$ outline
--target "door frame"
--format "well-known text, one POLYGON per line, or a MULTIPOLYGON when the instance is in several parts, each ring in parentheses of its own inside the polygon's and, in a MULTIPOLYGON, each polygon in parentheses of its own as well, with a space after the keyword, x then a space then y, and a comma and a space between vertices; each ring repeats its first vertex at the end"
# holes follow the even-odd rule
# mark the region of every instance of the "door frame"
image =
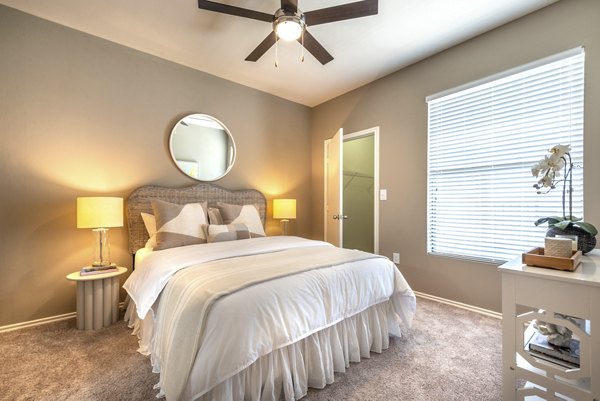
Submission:
MULTIPOLYGON (((374 244, 374 253, 379 254, 379 191, 380 193, 379 176, 380 169, 379 166, 380 157, 379 142, 380 144, 379 126, 375 126, 364 130, 343 135, 343 142, 373 135, 374 137, 374 191, 373 195, 374 199, 374 230, 373 234, 374 244)), ((323 182, 324 187, 323 210, 324 216, 323 220, 324 226, 324 238, 326 238, 327 230, 327 217, 328 217, 326 208, 327 204, 327 163, 327 148, 331 140, 327 138, 324 142, 324 158, 323 156, 324 164, 324 178, 323 182)))

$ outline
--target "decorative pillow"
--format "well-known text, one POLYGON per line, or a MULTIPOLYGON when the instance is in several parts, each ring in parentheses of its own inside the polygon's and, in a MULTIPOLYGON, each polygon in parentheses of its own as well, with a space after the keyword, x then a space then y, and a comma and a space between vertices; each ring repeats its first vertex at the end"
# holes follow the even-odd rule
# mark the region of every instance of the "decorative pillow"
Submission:
POLYGON ((175 204, 159 200, 154 200, 151 202, 155 217, 157 230, 156 235, 156 245, 153 250, 159 250, 188 245, 206 243, 206 237, 202 225, 207 224, 207 203, 194 203, 183 205, 175 204))
POLYGON ((144 248, 154 249, 156 245, 156 220, 153 214, 146 213, 142 212, 141 214, 144 221, 144 226, 150 237, 144 246, 144 248))
POLYGON ((141 216, 143 220, 145 227, 149 235, 149 239, 146 243, 144 247, 152 249, 156 246, 156 223, 155 216, 147 213, 141 212, 141 216))
POLYGON ((248 227, 244 224, 240 224, 218 225, 211 224, 209 225, 204 225, 204 229, 209 243, 218 242, 246 239, 250 238, 250 233, 248 227))
POLYGON ((157 245, 156 239, 156 235, 154 235, 149 238, 144 247, 149 249, 154 250, 154 249, 157 245))
POLYGON ((249 230, 252 238, 259 237, 263 237, 266 235, 260 218, 258 206, 253 204, 245 205, 236 205, 219 202, 217 204, 224 224, 239 224, 237 223, 245 224, 249 230))
POLYGON ((213 224, 218 225, 222 225, 224 224, 223 219, 220 212, 218 208, 208 208, 208 219, 210 224, 213 225, 213 224))
POLYGON ((154 215, 148 213, 140 212, 141 216, 143 220, 145 228, 150 236, 154 235, 156 232, 156 220, 154 215))

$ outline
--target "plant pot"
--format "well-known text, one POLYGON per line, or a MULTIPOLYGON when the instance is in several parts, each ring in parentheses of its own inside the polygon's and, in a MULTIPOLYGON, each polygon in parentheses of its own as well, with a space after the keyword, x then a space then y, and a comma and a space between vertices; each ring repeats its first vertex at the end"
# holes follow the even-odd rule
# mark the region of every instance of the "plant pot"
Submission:
POLYGON ((582 251, 583 255, 587 253, 594 249, 596 245, 596 238, 581 228, 572 226, 564 230, 555 227, 551 227, 547 230, 546 235, 548 237, 554 237, 557 235, 576 235, 578 239, 578 249, 582 251))

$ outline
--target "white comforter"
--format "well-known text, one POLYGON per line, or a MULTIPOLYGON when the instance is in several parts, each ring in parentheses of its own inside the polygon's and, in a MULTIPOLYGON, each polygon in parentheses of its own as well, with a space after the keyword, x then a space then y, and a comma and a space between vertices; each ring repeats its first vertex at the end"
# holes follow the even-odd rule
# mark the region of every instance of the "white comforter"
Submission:
POLYGON ((147 254, 140 262, 123 286, 136 305, 138 316, 143 320, 162 290, 172 276, 181 269, 195 264, 228 258, 273 252, 285 249, 316 246, 333 246, 328 243, 320 241, 314 241, 296 237, 278 236, 280 237, 266 237, 217 243, 193 245, 168 249, 147 254))
MULTIPOLYGON (((204 334, 191 373, 192 380, 188 380, 185 395, 195 397, 205 393, 217 384, 246 368, 255 360, 262 356, 337 323, 376 304, 390 300, 392 306, 389 332, 400 336, 399 323, 401 319, 405 325, 410 326, 415 308, 415 299, 412 291, 395 266, 385 257, 346 263, 335 268, 324 268, 284 277, 245 288, 219 300, 214 305, 206 320, 204 334)), ((181 269, 196 264, 232 257, 237 257, 274 252, 284 249, 332 245, 318 241, 312 241, 294 237, 268 237, 253 239, 191 246, 150 253, 141 261, 124 286, 135 304, 140 318, 144 318, 155 302, 171 276, 181 269)), ((153 357, 153 364, 156 371, 160 371, 160 357, 153 357)), ((151 354, 157 354, 152 346, 155 342, 146 340, 151 354)))

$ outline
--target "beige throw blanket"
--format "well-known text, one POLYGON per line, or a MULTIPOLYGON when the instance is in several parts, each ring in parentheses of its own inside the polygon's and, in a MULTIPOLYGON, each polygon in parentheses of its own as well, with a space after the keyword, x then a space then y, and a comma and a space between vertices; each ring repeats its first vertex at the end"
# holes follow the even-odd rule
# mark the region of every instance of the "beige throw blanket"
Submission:
POLYGON ((197 354, 203 335, 204 323, 212 305, 221 297, 255 284, 277 278, 312 270, 361 260, 382 257, 376 255, 359 251, 332 247, 310 247, 214 261, 193 266, 180 271, 171 279, 163 291, 156 319, 155 352, 153 356, 161 369, 161 387, 168 400, 176 400, 180 398, 197 354))

